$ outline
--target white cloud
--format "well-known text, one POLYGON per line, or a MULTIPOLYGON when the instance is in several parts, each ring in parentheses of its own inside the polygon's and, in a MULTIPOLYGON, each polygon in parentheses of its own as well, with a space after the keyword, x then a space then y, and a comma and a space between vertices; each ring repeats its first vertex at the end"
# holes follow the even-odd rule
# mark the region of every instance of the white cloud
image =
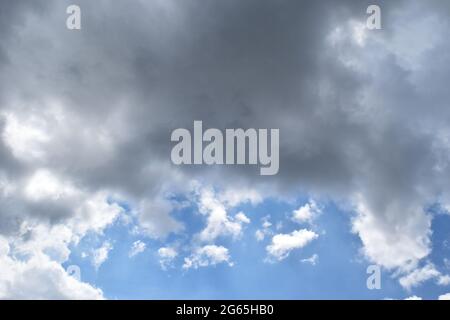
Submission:
POLYGON ((268 254, 273 258, 280 261, 286 258, 292 250, 302 248, 315 239, 319 237, 315 232, 304 229, 296 230, 289 234, 278 234, 273 236, 271 244, 266 247, 268 254))
POLYGON ((10 246, 6 238, 0 237, 0 271, 0 299, 103 299, 103 294, 101 290, 87 283, 82 282, 71 276, 64 270, 60 263, 52 260, 44 254, 35 254, 31 257, 27 259, 22 259, 14 257, 10 251, 10 246))
POLYGON ((192 268, 196 269, 200 267, 205 267, 222 263, 226 263, 230 266, 233 266, 233 263, 231 262, 228 249, 222 246, 211 245, 207 245, 201 248, 197 248, 191 256, 184 259, 183 269, 188 269, 192 268))
POLYGON ((242 223, 248 224, 252 221, 242 212, 239 212, 239 213, 235 215, 235 220, 242 223))
POLYGON ((178 255, 178 253, 175 248, 171 247, 160 247, 162 248, 158 249, 159 261, 162 269, 165 270, 170 266, 172 265, 173 261, 178 255))
POLYGON ((49 142, 50 138, 46 129, 46 123, 44 120, 30 114, 26 119, 20 119, 13 113, 7 113, 3 115, 6 123, 2 136, 4 142, 11 150, 15 157, 22 161, 30 161, 42 159, 44 157, 44 153, 42 149, 42 145, 49 142))
POLYGON ((263 241, 265 237, 265 233, 261 230, 256 230, 255 235, 255 237, 258 242, 263 241))
POLYGON ((311 200, 311 201, 298 209, 293 211, 293 220, 298 223, 311 223, 315 217, 321 213, 321 209, 317 206, 316 202, 311 200))
POLYGON ((318 254, 313 254, 311 257, 307 258, 301 260, 302 263, 307 263, 312 265, 315 266, 318 262, 319 257, 318 254))
POLYGON ((89 284, 81 282, 73 277, 69 276, 63 268, 62 263, 66 262, 71 252, 70 247, 77 244, 89 231, 100 235, 105 228, 112 224, 123 211, 119 206, 108 202, 106 193, 100 192, 90 195, 75 187, 68 181, 47 170, 37 170, 29 178, 24 180, 26 188, 14 188, 10 196, 17 197, 16 191, 23 190, 24 196, 32 202, 37 210, 43 201, 47 206, 47 210, 51 209, 50 205, 56 204, 52 217, 61 219, 60 223, 47 223, 36 217, 24 219, 14 237, 6 238, 0 237, 1 246, 0 253, 0 267, 4 276, 0 276, 0 297, 15 299, 27 298, 46 299, 103 299, 103 292, 89 284), (62 215, 61 210, 66 210, 66 216, 62 215))
POLYGON ((440 295, 438 299, 441 300, 450 300, 450 293, 446 293, 448 294, 440 295))
POLYGON ((38 206, 43 202, 50 204, 62 201, 67 203, 57 206, 52 216, 57 218, 61 210, 66 210, 73 205, 72 212, 67 211, 67 216, 59 223, 51 224, 36 218, 23 220, 14 237, 2 238, 2 248, 0 254, 0 267, 8 276, 0 277, 0 296, 15 299, 25 298, 54 299, 97 299, 103 297, 102 291, 67 275, 61 264, 68 260, 70 253, 70 246, 75 245, 89 232, 100 234, 108 226, 122 213, 122 209, 115 204, 108 203, 106 194, 101 192, 90 195, 74 187, 71 183, 47 170, 41 170, 32 174, 30 178, 25 179, 27 188, 23 189, 25 196, 38 206))
POLYGON ((265 220, 262 225, 263 228, 266 229, 270 228, 272 225, 272 223, 266 220, 265 220))
POLYGON ((416 269, 404 276, 399 279, 400 284, 405 288, 409 290, 420 285, 426 281, 433 279, 435 279, 437 284, 444 286, 450 284, 450 276, 444 275, 436 269, 434 265, 428 262, 424 267, 416 269))
POLYGON ((439 275, 438 282, 437 280, 438 285, 445 286, 450 285, 450 276, 448 275, 441 275, 440 277, 439 275))
POLYGON ((80 238, 88 232, 102 233, 104 229, 114 223, 119 216, 123 215, 124 209, 117 204, 108 201, 108 193, 104 191, 87 197, 80 207, 75 210, 75 214, 67 223, 79 236, 80 238))
POLYGON ((399 269, 406 271, 414 269, 419 261, 428 255, 431 252, 429 234, 430 223, 430 217, 426 216, 421 207, 415 207, 412 203, 409 208, 402 207, 403 203, 393 203, 386 207, 385 217, 373 212, 361 196, 359 196, 357 202, 357 216, 353 219, 352 224, 353 231, 358 234, 363 244, 362 253, 371 261, 388 269, 399 269), (400 215, 399 212, 409 212, 406 216, 400 215))
POLYGON ((70 254, 69 244, 76 243, 77 238, 72 229, 65 225, 60 224, 51 226, 46 224, 35 224, 23 223, 20 233, 21 236, 10 240, 16 254, 28 257, 31 257, 37 254, 45 253, 48 257, 57 262, 62 263, 68 259, 70 254))
POLYGON ((140 240, 138 240, 134 242, 133 243, 129 253, 129 257, 133 257, 145 251, 146 247, 146 244, 140 240))
POLYGON ((81 193, 69 184, 61 181, 53 174, 50 171, 43 169, 37 171, 32 175, 27 184, 25 188, 25 195, 30 199, 34 201, 45 200, 57 200, 78 195, 81 193))
POLYGON ((366 42, 367 36, 368 38, 367 28, 365 24, 357 21, 350 21, 349 24, 352 31, 352 38, 359 46, 364 47, 366 42))
POLYGON ((111 243, 112 242, 106 241, 102 244, 102 246, 94 250, 92 256, 92 262, 95 268, 98 269, 108 258, 109 253, 113 248, 113 247, 111 243))
MULTIPOLYGON (((230 217, 227 212, 229 201, 222 202, 220 199, 225 197, 216 194, 212 188, 203 188, 198 191, 198 200, 199 212, 207 217, 207 226, 200 232, 199 237, 201 241, 210 242, 221 236, 230 236, 235 239, 240 237, 243 229, 243 225, 249 223, 250 220, 244 213, 240 212, 234 217, 230 217)), ((238 196, 233 196, 232 204, 237 205, 248 198, 244 196, 236 197, 238 196), (238 198, 240 202, 237 201, 238 198)))
POLYGON ((412 301, 423 300, 422 298, 414 295, 415 296, 411 296, 404 299, 404 300, 408 301, 412 301))
POLYGON ((262 228, 257 230, 255 233, 255 237, 258 242, 262 241, 266 238, 265 237, 273 234, 272 230, 269 228, 273 225, 272 224, 269 220, 269 216, 267 216, 262 219, 262 228))

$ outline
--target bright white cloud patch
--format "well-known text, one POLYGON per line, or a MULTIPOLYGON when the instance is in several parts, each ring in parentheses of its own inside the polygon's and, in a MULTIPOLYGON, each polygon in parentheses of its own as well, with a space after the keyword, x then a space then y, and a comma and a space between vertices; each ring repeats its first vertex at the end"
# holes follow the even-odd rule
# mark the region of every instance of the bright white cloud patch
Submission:
POLYGON ((184 259, 183 269, 186 269, 203 267, 212 266, 223 263, 227 263, 229 266, 233 266, 229 253, 228 249, 222 246, 210 245, 205 245, 207 246, 197 248, 191 256, 184 259))
POLYGON ((293 212, 293 220, 298 223, 309 223, 322 212, 320 209, 317 205, 315 201, 310 201, 310 202, 299 208, 293 212))
POLYGON ((34 201, 47 200, 51 200, 56 201, 61 199, 62 200, 78 195, 80 192, 73 187, 70 183, 61 181, 53 174, 49 171, 44 169, 39 170, 31 176, 25 188, 25 194, 30 200, 34 201))
POLYGON ((13 113, 8 113, 3 115, 6 120, 6 124, 2 136, 4 142, 11 150, 15 157, 23 161, 37 160, 42 159, 45 155, 42 148, 42 145, 50 141, 50 137, 46 130, 46 124, 45 120, 36 117, 32 115, 27 118, 29 119, 19 120, 17 116, 13 113))
POLYGON ((227 198, 230 197, 230 191, 224 196, 216 193, 212 188, 201 188, 198 192, 198 202, 199 212, 207 217, 207 223, 205 228, 199 233, 199 239, 205 242, 211 242, 221 236, 230 236, 235 239, 240 237, 243 229, 243 225, 250 223, 250 220, 243 212, 239 212, 235 217, 230 217, 227 210, 243 202, 250 201, 254 195, 253 193, 240 195, 239 197, 233 193, 232 201, 228 201, 227 198), (230 203, 234 204, 231 207, 230 203))
POLYGON ((266 247, 267 252, 271 258, 280 261, 286 258, 292 250, 302 248, 318 237, 318 236, 315 232, 305 229, 297 230, 289 234, 279 234, 275 235, 272 239, 271 244, 266 247))

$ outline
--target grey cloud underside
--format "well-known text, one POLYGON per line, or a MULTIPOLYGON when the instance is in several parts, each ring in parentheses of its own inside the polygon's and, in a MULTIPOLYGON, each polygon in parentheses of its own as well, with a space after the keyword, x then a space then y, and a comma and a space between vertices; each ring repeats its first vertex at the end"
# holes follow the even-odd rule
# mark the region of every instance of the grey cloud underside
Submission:
MULTIPOLYGON (((399 63, 399 56, 390 54, 377 58, 377 47, 369 44, 363 50, 349 41, 340 46, 330 47, 326 40, 332 30, 349 19, 364 20, 365 10, 373 1, 79 1, 82 10, 82 32, 70 32, 64 28, 66 1, 32 1, 1 1, 1 8, 0 83, 1 109, 14 111, 25 116, 30 113, 41 114, 51 99, 59 101, 68 114, 69 133, 55 129, 56 141, 45 146, 46 158, 31 162, 18 162, 5 144, 0 144, 0 161, 2 172, 12 180, 24 179, 37 168, 47 167, 71 179, 87 190, 117 190, 136 200, 155 197, 180 169, 184 177, 180 179, 199 178, 216 185, 245 185, 275 189, 284 194, 298 190, 341 199, 361 193, 367 203, 387 229, 415 214, 415 207, 448 197, 448 150, 441 138, 449 133, 447 129, 450 114, 448 106, 449 57, 448 42, 425 50, 424 68, 419 71, 409 69, 399 63), (170 132, 179 127, 191 128, 194 120, 202 120, 205 126, 220 128, 280 128, 280 173, 273 177, 260 177, 255 167, 174 168, 170 163, 170 132), (372 50, 365 71, 344 64, 338 57, 349 52, 363 52, 372 50), (113 152, 104 152, 90 136, 103 130, 114 144, 113 152), (377 96, 368 102, 360 98, 368 91, 377 96)), ((421 13, 442 21, 448 19, 450 8, 446 1, 430 1, 420 6, 414 1, 382 1, 384 30, 380 36, 388 41, 394 37, 400 22, 394 19, 412 4, 421 7, 421 13)), ((38 210, 19 198, 12 205, 1 208, 0 232, 14 225, 15 217, 49 207, 45 204, 38 210)), ((440 36, 448 38, 448 30, 440 36)))

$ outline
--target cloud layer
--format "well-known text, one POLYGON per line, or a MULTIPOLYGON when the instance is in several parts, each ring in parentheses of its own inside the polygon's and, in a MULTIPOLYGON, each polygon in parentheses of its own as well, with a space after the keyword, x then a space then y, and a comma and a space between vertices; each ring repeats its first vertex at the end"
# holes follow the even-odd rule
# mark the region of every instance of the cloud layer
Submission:
MULTIPOLYGON (((431 214, 425 209, 432 203, 449 204, 450 144, 448 86, 450 71, 449 29, 450 6, 447 1, 377 1, 383 9, 383 31, 364 30, 366 1, 236 1, 113 1, 78 1, 83 13, 82 30, 76 33, 65 29, 67 1, 2 1, 0 13, 0 188, 0 236, 3 242, 0 259, 12 276, 0 279, 0 297, 21 297, 12 288, 22 288, 22 277, 30 270, 39 267, 40 280, 53 285, 51 297, 68 297, 59 286, 74 286, 74 297, 103 297, 99 290, 65 276, 60 264, 67 260, 71 247, 89 232, 100 233, 124 212, 111 198, 127 201, 142 233, 156 240, 184 230, 183 223, 172 216, 172 193, 192 195, 207 226, 195 237, 192 254, 185 261, 185 269, 220 263, 232 264, 228 249, 214 243, 221 237, 237 238, 251 220, 245 213, 230 215, 229 209, 243 203, 257 203, 265 197, 288 198, 302 193, 334 200, 353 214, 352 231, 361 238, 363 255, 371 261, 406 275, 414 271, 431 252, 431 214), (280 128, 280 172, 274 177, 259 177, 256 167, 174 167, 170 162, 170 132, 178 127, 191 128, 194 120, 202 120, 205 126, 217 128, 280 128), (202 185, 231 190, 221 196, 213 189, 192 187, 191 180, 201 180, 202 185), (18 249, 26 251, 29 259, 18 260, 18 249), (50 242, 43 234, 55 234, 50 242)), ((302 230, 273 236, 267 252, 279 260, 318 236, 312 231, 302 230)), ((292 218, 304 223, 311 219, 314 207, 299 209, 292 218)), ((177 255, 167 249, 160 252, 165 265, 177 255)), ((407 288, 417 276, 413 273, 402 280, 407 288)), ((37 297, 43 293, 24 287, 37 297)), ((97 254, 99 266, 106 254, 97 254)), ((259 239, 269 235, 260 230, 259 239)))

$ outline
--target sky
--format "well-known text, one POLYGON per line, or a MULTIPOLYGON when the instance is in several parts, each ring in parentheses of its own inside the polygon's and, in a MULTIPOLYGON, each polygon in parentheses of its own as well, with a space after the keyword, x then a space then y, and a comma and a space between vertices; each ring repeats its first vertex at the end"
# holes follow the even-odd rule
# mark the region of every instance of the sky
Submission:
POLYGON ((445 0, 352 1, 348 0, 285 1, 115 0, 0 0, 0 299, 450 299, 450 117, 448 83, 450 79, 450 4, 445 0), (171 133, 180 127, 193 131, 194 121, 202 121, 204 128, 279 129, 279 169, 276 175, 260 175, 259 165, 175 165, 171 160, 171 133), (375 4, 381 8, 381 30, 370 30, 366 25, 368 6, 375 4), (81 11, 81 30, 67 29, 69 5, 77 5, 81 11), (368 283, 372 266, 379 270, 379 287, 370 289, 368 283))

